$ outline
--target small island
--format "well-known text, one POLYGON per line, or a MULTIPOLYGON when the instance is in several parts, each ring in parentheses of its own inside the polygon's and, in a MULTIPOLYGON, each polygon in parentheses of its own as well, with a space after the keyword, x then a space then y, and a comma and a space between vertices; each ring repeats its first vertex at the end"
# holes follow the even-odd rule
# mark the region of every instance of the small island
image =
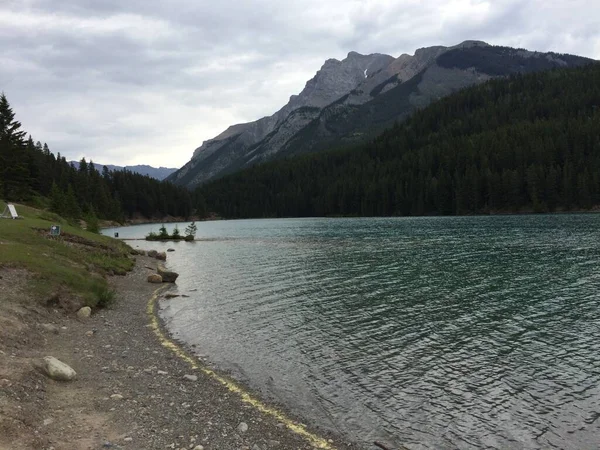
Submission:
POLYGON ((145 238, 146 240, 151 241, 177 241, 181 240, 190 241, 194 241, 197 230, 196 222, 193 222, 189 225, 188 225, 184 231, 184 235, 181 234, 177 226, 174 228, 172 235, 168 233, 165 226, 164 227, 164 223, 159 230, 159 233, 150 232, 145 238))

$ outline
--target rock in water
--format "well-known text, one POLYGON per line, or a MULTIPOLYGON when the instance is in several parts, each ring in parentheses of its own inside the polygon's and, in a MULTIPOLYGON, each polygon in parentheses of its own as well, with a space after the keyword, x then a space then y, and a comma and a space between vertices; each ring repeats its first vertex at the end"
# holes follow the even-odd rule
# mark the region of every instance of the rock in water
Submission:
POLYGON ((164 282, 175 282, 179 275, 180 274, 170 271, 166 270, 163 265, 158 265, 157 272, 162 278, 163 283, 164 282))
POLYGON ((167 257, 165 252, 160 252, 155 255, 156 259, 166 261, 166 259, 167 257))
POLYGON ((77 316, 80 318, 89 318, 91 315, 91 308, 88 306, 84 306, 86 307, 82 307, 77 313, 77 316))
POLYGON ((148 282, 153 283, 162 283, 163 281, 163 279, 161 275, 157 274, 150 274, 147 279, 148 282))
POLYGON ((170 248, 166 251, 169 252, 175 252, 175 249, 171 248, 170 248))
POLYGON ((54 380, 63 381, 70 381, 75 379, 77 375, 74 369, 57 359, 51 356, 48 356, 43 359, 43 363, 42 367, 47 376, 54 380))

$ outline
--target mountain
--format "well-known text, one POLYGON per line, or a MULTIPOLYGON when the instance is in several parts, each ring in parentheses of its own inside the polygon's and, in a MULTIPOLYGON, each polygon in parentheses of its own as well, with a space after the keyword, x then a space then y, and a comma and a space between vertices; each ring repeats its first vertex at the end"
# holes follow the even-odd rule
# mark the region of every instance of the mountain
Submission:
POLYGON ((591 63, 590 59, 569 55, 535 52, 519 49, 492 46, 480 41, 467 41, 452 47, 436 46, 417 50, 414 55, 404 54, 397 58, 381 54, 362 55, 351 51, 343 61, 329 59, 296 97, 292 96, 287 104, 273 115, 248 123, 233 125, 216 137, 205 142, 196 150, 188 163, 169 177, 169 181, 192 188, 208 181, 256 164, 301 153, 319 151, 335 147, 353 145, 373 137, 397 121, 404 120, 410 113, 460 89, 498 77, 562 67, 572 67, 591 63))
POLYGON ((416 112, 404 122, 393 126, 374 139, 351 148, 306 154, 258 165, 204 184, 196 190, 196 196, 206 199, 207 209, 225 218, 329 216, 364 216, 474 214, 597 210, 600 205, 600 63, 580 67, 516 75, 506 79, 496 79, 461 90, 416 112))
MULTIPOLYGON (((149 176, 158 180, 162 180, 166 178, 173 173, 179 169, 173 168, 159 167, 157 168, 147 165, 122 166, 110 165, 103 165, 98 163, 94 163, 96 169, 101 171, 103 166, 105 166, 111 171, 119 171, 126 170, 135 173, 149 176)), ((74 165, 77 170, 79 167, 79 162, 75 161, 70 161, 70 164, 74 165)))

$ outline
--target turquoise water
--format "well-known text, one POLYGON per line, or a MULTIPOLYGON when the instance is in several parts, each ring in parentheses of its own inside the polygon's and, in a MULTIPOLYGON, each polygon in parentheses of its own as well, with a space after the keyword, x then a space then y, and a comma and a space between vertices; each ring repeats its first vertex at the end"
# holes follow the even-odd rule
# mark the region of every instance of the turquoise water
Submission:
MULTIPOLYGON (((369 449, 373 440, 411 449, 539 448, 600 449, 600 215, 548 215, 480 217, 250 220, 198 223, 198 243, 165 243, 131 242, 143 248, 173 249, 167 264, 180 273, 178 291, 191 297, 161 301, 163 319, 178 338, 196 346, 199 355, 306 419, 342 433, 369 449)), ((157 225, 118 229, 121 237, 141 237, 157 225)))

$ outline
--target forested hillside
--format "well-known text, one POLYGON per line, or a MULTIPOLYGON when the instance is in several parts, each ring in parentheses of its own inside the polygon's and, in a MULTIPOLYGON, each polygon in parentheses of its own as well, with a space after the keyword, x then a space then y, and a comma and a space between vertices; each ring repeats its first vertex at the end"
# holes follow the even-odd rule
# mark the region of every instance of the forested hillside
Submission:
POLYGON ((78 168, 73 167, 58 153, 55 157, 46 144, 35 143, 31 137, 26 140, 26 132, 21 129, 21 123, 17 121, 5 95, 0 96, 0 198, 10 201, 14 201, 47 204, 57 213, 70 218, 89 216, 121 221, 135 216, 142 216, 148 218, 161 218, 168 215, 172 216, 189 217, 195 209, 199 208, 198 214, 203 214, 203 201, 194 201, 190 192, 184 188, 127 171, 110 172, 107 168, 96 169, 93 162, 80 161, 78 168))
POLYGON ((227 217, 265 217, 351 215, 369 216, 377 215, 470 214, 502 212, 573 210, 587 209, 600 204, 600 65, 596 64, 581 68, 556 70, 493 80, 450 96, 416 113, 407 121, 390 129, 373 141, 360 147, 305 156, 258 166, 202 186, 197 191, 207 199, 209 209, 227 217))

